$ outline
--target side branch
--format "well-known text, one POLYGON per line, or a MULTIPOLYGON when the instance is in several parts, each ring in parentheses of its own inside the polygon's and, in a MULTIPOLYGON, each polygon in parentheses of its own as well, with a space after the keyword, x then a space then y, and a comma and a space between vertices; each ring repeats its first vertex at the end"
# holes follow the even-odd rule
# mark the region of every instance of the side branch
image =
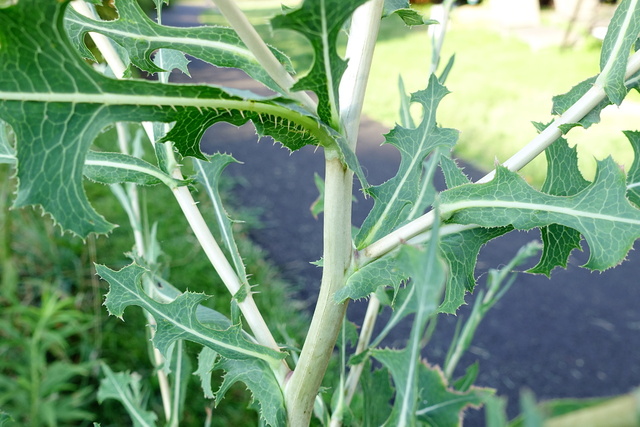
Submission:
MULTIPOLYGON (((539 155, 550 145, 562 135, 560 128, 561 125, 578 122, 588 114, 595 107, 607 97, 601 86, 595 85, 580 98, 580 99, 525 146, 502 165, 513 171, 518 171, 539 155)), ((368 246, 361 251, 362 255, 360 259, 362 265, 382 256, 396 248, 410 239, 428 231, 431 227, 435 218, 432 210, 396 230, 368 246)), ((640 50, 629 58, 626 74, 627 79, 640 71, 640 50)), ((496 175, 494 170, 476 182, 483 183, 490 181, 496 175)))

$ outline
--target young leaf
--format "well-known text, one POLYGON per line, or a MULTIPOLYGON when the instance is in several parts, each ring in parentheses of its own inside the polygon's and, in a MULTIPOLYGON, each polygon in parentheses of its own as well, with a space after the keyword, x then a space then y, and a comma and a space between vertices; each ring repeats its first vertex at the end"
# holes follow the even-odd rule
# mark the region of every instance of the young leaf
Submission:
POLYGON ((203 390, 205 398, 212 399, 214 398, 214 394, 212 390, 211 379, 211 374, 214 368, 218 356, 217 352, 208 347, 203 347, 198 356, 198 367, 194 374, 200 377, 201 386, 203 390))
POLYGON ((238 276, 243 282, 246 296, 250 291, 245 266, 233 236, 232 223, 228 215, 223 206, 218 187, 221 175, 226 166, 237 161, 232 156, 225 154, 217 153, 209 158, 209 163, 194 159, 194 165, 197 175, 197 180, 204 186, 213 205, 213 209, 216 219, 217 224, 221 234, 222 240, 230 255, 236 272, 238 276))
POLYGON ((462 417, 464 410, 471 407, 476 408, 480 407, 488 396, 493 395, 494 390, 471 387, 468 391, 463 392, 450 388, 441 370, 437 367, 433 367, 421 362, 419 372, 419 384, 421 384, 420 402, 416 411, 418 420, 433 426, 462 426, 462 417))
POLYGON ((245 360, 241 361, 226 359, 222 359, 216 364, 215 369, 221 369, 226 371, 223 382, 215 396, 217 406, 231 386, 237 382, 243 382, 252 393, 252 397, 257 405, 261 418, 268 425, 274 427, 282 427, 286 426, 286 414, 283 394, 279 384, 268 364, 261 360, 245 360))
POLYGON ((632 206, 626 198, 625 175, 610 157, 603 161, 599 161, 595 181, 586 188, 573 196, 557 196, 540 193, 531 187, 515 173, 503 167, 498 167, 495 179, 487 184, 470 184, 457 187, 441 193, 442 214, 451 216, 452 221, 461 224, 476 224, 489 227, 512 225, 518 229, 528 229, 555 224, 559 224, 578 230, 585 238, 590 248, 590 257, 585 267, 590 269, 603 270, 615 266, 623 260, 633 243, 640 235, 640 211, 632 206))
POLYGON ((155 318, 157 327, 153 340, 154 345, 163 355, 167 355, 171 345, 180 339, 189 340, 211 348, 224 357, 243 360, 260 359, 265 361, 269 364, 276 364, 287 355, 251 342, 244 337, 242 329, 238 324, 223 330, 219 330, 206 327, 197 320, 196 311, 199 303, 208 298, 206 295, 188 292, 181 294, 171 302, 165 304, 157 302, 144 293, 140 281, 142 275, 146 270, 135 264, 131 264, 117 272, 101 265, 96 265, 96 269, 99 275, 111 285, 104 304, 112 315, 122 317, 125 308, 131 305, 141 306, 155 318))
POLYGON ((407 274, 398 267, 397 260, 397 256, 389 256, 383 257, 368 264, 348 277, 346 285, 335 293, 334 298, 337 303, 341 303, 348 299, 357 300, 362 298, 366 298, 380 286, 391 286, 395 288, 395 293, 397 293, 401 282, 407 278, 407 274))
POLYGON ((273 29, 289 29, 299 32, 309 40, 314 51, 314 60, 312 66, 307 75, 302 78, 292 87, 291 91, 310 90, 316 93, 318 97, 318 115, 324 122, 328 123, 335 129, 339 129, 339 119, 338 90, 340 81, 347 65, 337 52, 337 39, 343 25, 357 7, 364 4, 367 0, 354 0, 350 1, 334 0, 305 0, 298 9, 290 10, 285 14, 274 17, 271 22, 273 29))
POLYGON ((427 20, 415 10, 411 8, 408 0, 385 0, 384 2, 382 18, 383 18, 395 13, 402 19, 407 26, 414 26, 426 24, 434 24, 438 21, 431 20, 427 20))
POLYGON ((610 23, 605 37, 601 51, 600 66, 601 72, 595 83, 603 88, 611 102, 620 105, 627 93, 625 85, 625 78, 627 61, 632 47, 640 32, 640 0, 622 0, 618 6, 610 23))
MULTIPOLYGON (((175 126, 163 140, 171 140, 183 156, 201 157, 199 142, 206 128, 219 121, 227 121, 238 126, 252 119, 259 134, 272 136, 293 151, 307 144, 319 144, 336 148, 336 135, 307 115, 292 109, 281 101, 269 101, 264 98, 244 99, 248 92, 231 92, 209 86, 166 85, 143 81, 118 81, 110 79, 92 70, 77 55, 67 38, 63 28, 63 15, 67 3, 22 0, 14 6, 0 10, 0 117, 11 125, 16 135, 19 185, 14 206, 40 205, 58 221, 63 228, 84 237, 92 232, 105 234, 113 227, 90 206, 82 187, 82 167, 89 147, 96 135, 108 124, 119 121, 151 121, 176 122, 175 126)), ((344 153, 347 162, 354 160, 344 153)))
MULTIPOLYGON (((575 195, 590 185, 583 177, 578 168, 577 150, 570 148, 564 138, 559 138, 544 151, 547 161, 547 175, 541 191, 548 194, 563 196, 575 195)), ((544 246, 542 257, 537 265, 527 272, 532 273, 540 273, 549 276, 552 270, 558 266, 566 268, 570 253, 575 249, 580 249, 581 237, 579 231, 557 224, 552 224, 547 227, 542 227, 540 231, 544 246)), ((546 126, 534 123, 540 132, 546 126)))
POLYGON ((361 249, 392 231, 406 217, 411 208, 411 204, 417 199, 419 195, 423 161, 431 152, 438 148, 445 150, 453 148, 458 136, 458 130, 437 127, 436 116, 436 110, 439 103, 449 92, 446 88, 439 83, 436 77, 431 75, 427 89, 412 94, 412 101, 421 103, 424 108, 424 117, 416 129, 408 129, 398 125, 386 135, 386 142, 395 146, 401 151, 401 163, 396 176, 380 185, 369 188, 367 192, 372 195, 375 201, 374 207, 365 220, 356 238, 356 248, 361 249))
POLYGON ((634 159, 629 169, 627 176, 627 196, 631 202, 633 202, 636 206, 640 207, 640 132, 625 131, 623 132, 632 146, 634 154, 634 159))
MULTIPOLYGON (((553 97, 552 114, 561 115, 579 100, 586 92, 592 88, 595 83, 598 76, 594 76, 581 82, 570 89, 567 93, 553 97)), ((600 123, 600 114, 603 109, 613 103, 609 98, 605 98, 590 111, 576 124, 571 124, 561 125, 560 129, 565 133, 573 126, 579 125, 586 129, 593 124, 600 123)), ((625 95, 631 88, 639 89, 640 78, 637 74, 625 82, 625 95)))
POLYGON ((124 406, 132 421, 134 427, 151 427, 155 426, 157 417, 155 413, 145 410, 142 406, 142 400, 140 394, 140 379, 136 374, 124 373, 115 373, 106 365, 102 363, 102 369, 104 377, 101 381, 97 396, 98 402, 101 403, 107 399, 114 399, 120 402, 124 406))
POLYGON ((450 271, 447 282, 444 300, 439 308, 440 312, 454 314, 460 306, 464 304, 464 299, 466 292, 472 292, 477 284, 474 273, 480 249, 491 240, 513 230, 513 227, 497 227, 485 228, 477 227, 442 236, 441 241, 442 256, 447 261, 450 271))
MULTIPOLYGON (((181 28, 163 26, 151 20, 140 7, 136 1, 124 0, 116 0, 115 4, 120 18, 112 21, 96 21, 83 16, 69 7, 65 20, 66 28, 75 47, 88 59, 95 59, 84 44, 84 36, 89 31, 103 34, 125 48, 132 63, 137 67, 147 72, 156 73, 164 70, 171 71, 170 67, 160 67, 151 60, 152 53, 159 49, 166 48, 183 52, 217 66, 238 68, 276 92, 282 89, 274 82, 233 30, 229 28, 208 26, 181 28)), ((287 69, 291 71, 291 65, 287 57, 277 50, 272 48, 272 52, 287 69)))

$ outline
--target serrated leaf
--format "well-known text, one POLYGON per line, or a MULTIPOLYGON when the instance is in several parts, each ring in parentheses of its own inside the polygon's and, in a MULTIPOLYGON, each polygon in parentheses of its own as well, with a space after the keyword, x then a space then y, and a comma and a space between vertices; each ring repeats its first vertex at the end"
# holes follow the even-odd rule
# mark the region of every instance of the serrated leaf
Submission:
MULTIPOLYGON (((557 95, 552 98, 553 103, 552 110, 552 114, 557 115, 561 115, 580 99, 588 90, 592 88, 596 80, 597 76, 594 76, 581 82, 574 86, 566 93, 561 95, 557 95)), ((584 118, 580 120, 579 124, 586 129, 593 124, 596 124, 600 122, 600 113, 605 107, 611 104, 610 99, 604 99, 584 116, 584 118)), ((566 133, 566 128, 562 133, 566 133)))
POLYGON ((630 167, 627 176, 627 196, 631 202, 633 202, 636 206, 640 207, 640 132, 626 131, 623 132, 632 146, 634 154, 634 159, 630 167))
POLYGON ((274 17, 271 22, 273 29, 290 29, 298 32, 308 39, 314 51, 314 60, 310 70, 292 87, 292 91, 309 90, 315 92, 318 97, 318 106, 317 113, 321 119, 336 129, 339 129, 339 119, 338 90, 340 81, 347 65, 337 52, 337 38, 344 24, 356 8, 363 4, 367 0, 354 0, 350 1, 334 0, 305 0, 299 8, 294 10, 287 10, 285 14, 274 17))
POLYGON ((268 364, 261 360, 245 360, 241 361, 226 359, 222 359, 216 364, 215 368, 224 370, 226 373, 223 378, 223 382, 216 394, 216 406, 221 401, 230 387, 237 382, 243 382, 252 393, 252 398, 257 404, 261 419, 268 425, 274 427, 286 426, 286 415, 284 398, 279 384, 268 364))
POLYGON ((471 181, 466 175, 463 171, 458 165, 455 160, 446 155, 442 155, 440 159, 440 167, 443 173, 445 180, 447 188, 452 188, 460 185, 467 184, 471 183, 471 181))
POLYGON ((107 399, 114 399, 120 402, 124 406, 132 421, 134 427, 155 427, 157 418, 156 414, 143 408, 140 393, 140 383, 139 378, 133 374, 121 372, 116 374, 106 365, 102 363, 102 369, 104 377, 101 381, 97 396, 98 402, 101 403, 107 399))
POLYGON ((468 391, 463 392, 450 388, 441 370, 437 367, 433 367, 421 362, 419 372, 419 382, 421 386, 420 401, 416 411, 418 420, 432 426, 462 426, 463 414, 465 409, 472 407, 477 408, 483 404, 485 399, 493 394, 493 390, 471 387, 468 391))
MULTIPOLYGON (((586 188, 590 184, 583 177, 578 167, 577 149, 570 148, 564 138, 559 138, 544 151, 547 161, 547 175, 541 191, 548 194, 563 196, 573 195, 586 188)), ((579 231, 557 224, 552 224, 547 227, 542 227, 540 231, 544 246, 542 256, 537 265, 528 271, 529 273, 550 275, 552 270, 556 267, 566 267, 570 253, 575 249, 580 249, 581 237, 579 231)), ((544 129, 544 125, 534 123, 540 132, 544 129)))
MULTIPOLYGON (((244 295, 246 297, 250 291, 245 266, 234 238, 232 227, 232 222, 222 204, 222 200, 219 193, 219 183, 222 172, 230 163, 239 163, 230 155, 218 153, 210 157, 207 162, 194 159, 194 168, 196 171, 197 180, 204 186, 213 206, 213 210, 223 243, 231 257, 232 262, 236 273, 243 283, 244 295)), ((240 299, 240 294, 234 296, 240 303, 244 298, 240 299)))
POLYGON ((15 164, 15 151, 9 141, 8 127, 7 124, 0 120, 0 164, 15 164))
POLYGON ((208 399, 213 399, 214 395, 211 383, 211 375, 218 357, 218 353, 210 348, 208 347, 203 347, 198 356, 198 367, 194 374, 200 378, 201 387, 204 393, 204 397, 208 399))
MULTIPOLYGON (((401 427, 415 424, 416 409, 419 402, 419 378, 418 373, 421 362, 421 348, 420 344, 428 318, 435 313, 440 302, 445 279, 445 272, 438 255, 439 249, 438 239, 434 238, 429 241, 426 251, 412 246, 404 246, 400 248, 400 254, 398 261, 402 269, 410 274, 415 290, 415 302, 417 306, 409 340, 406 348, 402 350, 376 349, 371 350, 371 355, 388 368, 392 376, 396 391, 394 405, 390 416, 384 425, 401 427)), ((433 235, 438 237, 439 225, 437 221, 433 228, 433 235)))
MULTIPOLYGON (((120 17, 112 21, 96 21, 83 16, 69 8, 65 21, 65 26, 75 47, 89 59, 94 59, 87 55, 88 50, 84 44, 84 35, 89 31, 103 34, 125 48, 132 63, 142 70, 153 73, 178 68, 184 71, 183 67, 167 64, 167 68, 155 64, 151 59, 152 53, 159 49, 167 48, 186 53, 216 66, 240 68, 253 78, 261 82, 275 91, 282 91, 255 58, 251 52, 240 39, 233 29, 222 27, 204 26, 188 28, 182 28, 163 26, 151 20, 140 7, 136 1, 124 0, 116 0, 115 4, 120 17)), ((287 57, 277 50, 272 48, 272 52, 287 69, 291 70, 291 65, 287 57)))
MULTIPOLYGON (((61 227, 83 237, 91 233, 107 233, 113 227, 90 206, 82 187, 82 167, 89 147, 95 137, 105 126, 118 121, 149 121, 176 122, 175 126, 162 141, 173 141, 181 155, 203 158, 198 144, 206 128, 219 121, 227 121, 237 126, 252 119, 259 134, 272 136, 293 151, 307 144, 322 144, 343 153, 344 147, 337 149, 336 135, 311 117, 281 100, 270 100, 260 97, 245 99, 249 92, 228 91, 209 86, 167 85, 144 81, 117 81, 106 77, 89 68, 77 55, 67 38, 63 26, 63 15, 67 3, 24 0, 14 6, 0 10, 0 117, 11 125, 16 136, 19 184, 14 206, 40 205, 60 223, 61 227)), ((355 171, 358 167, 349 153, 344 153, 345 159, 355 171)))
POLYGON ((119 153, 100 152, 88 151, 83 172, 86 177, 94 181, 105 184, 111 184, 129 182, 141 185, 153 185, 164 183, 172 189, 186 182, 177 180, 169 176, 153 165, 139 158, 119 153))
POLYGON ((446 88, 439 83, 436 77, 431 75, 427 89, 412 94, 412 101, 420 103, 424 108, 424 117, 415 130, 397 126, 386 135, 386 142, 397 147, 401 153, 401 162, 397 175, 382 184, 370 188, 366 191, 373 196, 375 203, 373 208, 365 220, 356 238, 356 249, 362 249, 390 232, 406 217, 412 205, 419 195, 423 161, 430 153, 438 148, 445 150, 451 149, 458 138, 458 130, 438 127, 436 120, 436 110, 439 103, 449 92, 446 88))
POLYGON ((535 190, 516 174, 503 167, 498 167, 495 179, 487 184, 472 184, 460 186, 441 193, 442 211, 445 216, 450 215, 451 221, 461 224, 476 224, 489 227, 513 225, 516 229, 528 229, 555 224, 559 224, 578 230, 585 238, 590 248, 590 257, 584 267, 596 270, 604 270, 620 263, 625 257, 634 242, 640 235, 640 211, 632 206, 626 198, 625 175, 610 157, 598 163, 595 181, 586 188, 573 196, 557 196, 545 194, 535 190))
POLYGON ((397 263, 397 256, 387 256, 376 260, 368 264, 348 277, 345 286, 335 293, 334 298, 337 303, 341 303, 348 299, 357 300, 362 298, 366 298, 380 286, 390 286, 394 287, 396 294, 401 282, 407 278, 407 273, 400 269, 397 263))
POLYGON ((148 312, 156 319, 157 328, 153 340, 154 345, 163 355, 167 356, 171 346, 178 340, 183 339, 195 342, 211 348, 219 353, 222 357, 244 360, 260 359, 270 364, 276 364, 287 355, 256 344, 246 339, 240 326, 235 324, 227 329, 215 329, 206 327, 197 320, 196 311, 200 303, 209 297, 204 294, 185 292, 169 303, 161 303, 154 300, 144 293, 140 281, 142 275, 147 271, 134 263, 118 271, 114 271, 102 265, 96 265, 96 272, 111 285, 104 303, 110 314, 121 318, 126 307, 133 305, 140 306, 148 312))
POLYGON ((473 291, 476 285, 474 273, 480 249, 491 240, 512 230, 512 227, 498 227, 486 228, 477 227, 442 236, 440 244, 443 258, 447 261, 450 271, 447 282, 444 300, 438 310, 444 313, 454 314, 461 305, 465 304, 464 298, 466 293, 473 291))
POLYGON ((384 3, 382 17, 386 17, 392 14, 397 14, 407 26, 414 26, 428 24, 434 24, 438 21, 425 19, 419 12, 411 8, 408 0, 385 0, 384 3))
POLYGON ((627 93, 625 85, 625 78, 627 62, 632 47, 640 32, 640 0, 622 0, 618 6, 611 20, 601 49, 600 66, 601 72, 595 83, 603 88, 611 102, 620 105, 627 93))
POLYGON ((154 54, 153 62, 160 68, 169 72, 174 70, 178 70, 190 77, 190 73, 188 69, 188 65, 190 62, 186 57, 184 53, 179 50, 171 49, 160 49, 154 54))
MULTIPOLYGON (((553 97, 552 115, 560 115, 564 113, 582 97, 587 91, 591 89, 596 82, 598 76, 594 76, 579 83, 573 87, 567 93, 553 97)), ((600 122, 600 114, 603 109, 613 103, 609 98, 605 98, 594 107, 577 123, 564 124, 559 127, 564 135, 572 128, 576 126, 581 126, 586 129, 592 125, 600 122)), ((640 81, 638 73, 627 80, 625 86, 627 93, 631 88, 639 89, 639 83, 640 81)))

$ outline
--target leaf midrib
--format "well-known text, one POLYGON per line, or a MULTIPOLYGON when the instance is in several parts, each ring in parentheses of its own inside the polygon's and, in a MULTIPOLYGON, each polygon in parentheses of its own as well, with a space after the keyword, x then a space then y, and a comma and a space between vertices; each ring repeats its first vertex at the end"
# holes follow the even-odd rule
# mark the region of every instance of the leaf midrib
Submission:
POLYGON ((209 40, 180 37, 150 36, 138 33, 131 32, 102 27, 68 17, 67 20, 72 23, 78 24, 85 27, 93 29, 106 36, 115 34, 126 38, 161 43, 165 43, 168 45, 174 45, 178 43, 189 45, 197 46, 231 52, 235 54, 246 58, 256 63, 257 62, 254 56, 248 49, 244 49, 227 43, 209 40))
POLYGON ((458 202, 441 204, 441 213, 445 216, 464 209, 479 208, 504 208, 546 212, 557 213, 573 217, 584 218, 637 225, 640 225, 640 220, 636 220, 628 218, 611 215, 579 210, 566 207, 552 205, 511 201, 493 200, 470 200, 458 202))

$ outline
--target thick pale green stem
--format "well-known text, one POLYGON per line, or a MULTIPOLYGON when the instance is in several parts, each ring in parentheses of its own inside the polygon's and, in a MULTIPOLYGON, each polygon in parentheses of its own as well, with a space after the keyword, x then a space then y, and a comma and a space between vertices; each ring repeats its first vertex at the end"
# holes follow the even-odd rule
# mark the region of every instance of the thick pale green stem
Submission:
POLYGON ((334 299, 334 293, 343 286, 345 273, 351 262, 351 228, 352 172, 345 169, 339 158, 334 152, 326 150, 324 234, 323 275, 319 297, 313 317, 298 364, 285 388, 285 398, 288 414, 288 422, 290 427, 307 426, 311 417, 315 398, 323 378, 337 338, 346 309, 346 304, 337 304, 334 299))

